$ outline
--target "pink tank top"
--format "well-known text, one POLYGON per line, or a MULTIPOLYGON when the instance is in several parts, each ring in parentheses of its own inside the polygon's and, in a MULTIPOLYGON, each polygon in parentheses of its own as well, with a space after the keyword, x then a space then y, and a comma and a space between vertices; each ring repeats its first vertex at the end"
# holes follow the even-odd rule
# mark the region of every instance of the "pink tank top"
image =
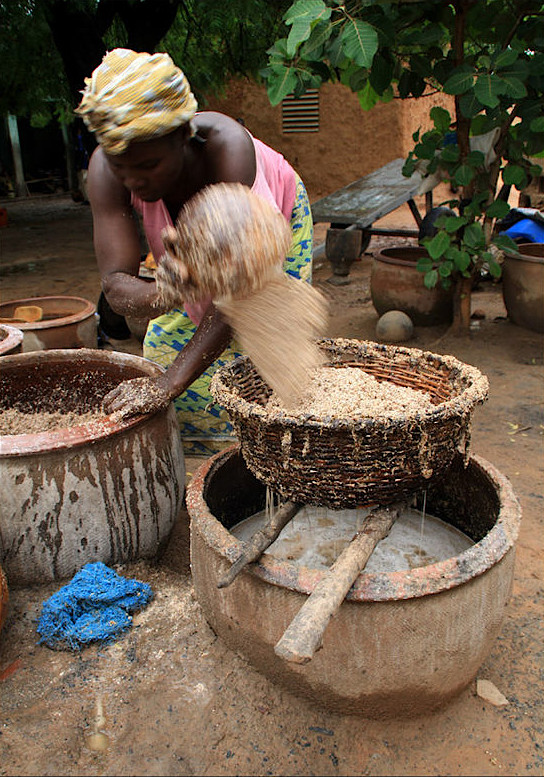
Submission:
MULTIPOLYGON (((283 156, 247 132, 253 140, 256 158, 256 176, 251 190, 266 200, 283 213, 287 221, 290 221, 296 194, 296 175, 294 170, 283 156)), ((161 235, 163 229, 172 223, 170 215, 163 201, 145 202, 132 193, 131 204, 142 217, 144 229, 150 250, 155 258, 160 257, 164 251, 161 235)), ((199 324, 211 299, 207 299, 193 304, 186 303, 184 306, 187 313, 195 324, 199 324)))

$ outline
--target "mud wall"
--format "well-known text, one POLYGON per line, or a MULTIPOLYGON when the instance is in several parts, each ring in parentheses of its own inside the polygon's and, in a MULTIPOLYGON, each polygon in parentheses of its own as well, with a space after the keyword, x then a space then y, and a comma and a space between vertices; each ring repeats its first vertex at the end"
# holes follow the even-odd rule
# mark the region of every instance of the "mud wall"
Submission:
POLYGON ((234 80, 229 86, 224 98, 209 98, 209 103, 201 109, 220 111, 243 121, 246 127, 257 137, 282 153, 301 175, 307 187, 311 202, 371 172, 398 157, 406 157, 413 146, 412 134, 419 126, 424 130, 432 127, 428 114, 433 105, 441 105, 453 112, 453 99, 446 95, 432 95, 413 100, 394 100, 387 104, 379 104, 369 111, 363 111, 354 92, 339 84, 325 84, 320 88, 319 132, 286 133, 282 131, 282 106, 271 106, 264 87, 245 80, 234 80))

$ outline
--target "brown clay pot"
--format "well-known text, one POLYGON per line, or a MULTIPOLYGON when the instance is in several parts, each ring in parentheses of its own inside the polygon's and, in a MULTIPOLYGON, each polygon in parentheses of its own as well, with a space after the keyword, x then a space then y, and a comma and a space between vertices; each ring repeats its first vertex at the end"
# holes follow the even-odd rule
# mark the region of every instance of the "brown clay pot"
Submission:
POLYGON ((0 324, 0 356, 3 356, 22 352, 23 333, 19 328, 5 324, 0 324))
POLYGON ((32 305, 41 307, 43 311, 43 320, 31 322, 13 322, 23 333, 22 353, 40 350, 87 347, 97 349, 98 341, 95 304, 83 298, 72 296, 45 296, 8 301, 0 304, 0 318, 13 317, 15 309, 20 306, 32 305))
POLYGON ((195 473, 187 489, 187 505, 191 520, 191 566, 196 596, 210 625, 230 648, 242 654, 264 675, 320 706, 342 714, 356 714, 372 718, 390 718, 426 714, 444 704, 469 684, 488 655, 499 632, 511 592, 514 573, 515 548, 521 516, 520 505, 508 480, 486 461, 473 455, 466 464, 460 453, 447 477, 435 481, 427 490, 426 510, 469 535, 476 543, 458 555, 411 570, 360 574, 324 632, 322 648, 305 665, 286 661, 276 655, 274 647, 325 572, 280 559, 267 552, 241 572, 231 585, 219 590, 217 585, 244 547, 228 528, 265 507, 266 489, 247 468, 237 446, 209 458, 195 473))
POLYGON ((451 323, 453 316, 453 290, 443 288, 440 284, 431 290, 424 286, 424 274, 417 270, 417 263, 420 258, 428 255, 425 248, 417 246, 403 246, 385 249, 374 255, 372 262, 370 288, 373 305, 380 316, 391 310, 398 310, 407 314, 415 326, 430 326, 451 323))
POLYGON ((506 254, 503 265, 502 287, 505 306, 510 320, 517 325, 540 333, 544 332, 544 243, 524 243, 517 246, 521 256, 506 254))
MULTIPOLYGON (((182 508, 185 483, 184 456, 174 407, 171 403, 163 410, 122 420, 109 416, 100 416, 79 424, 47 431, 0 435, 0 480, 2 487, 0 506, 0 561, 12 587, 43 583, 70 577, 86 563, 100 561, 106 564, 124 563, 143 558, 154 558, 160 553, 182 508)), ((44 411, 61 411, 80 414, 99 406, 103 396, 123 380, 161 374, 164 369, 140 357, 124 353, 81 348, 39 351, 2 357, 0 376, 0 409, 36 407, 44 411)))

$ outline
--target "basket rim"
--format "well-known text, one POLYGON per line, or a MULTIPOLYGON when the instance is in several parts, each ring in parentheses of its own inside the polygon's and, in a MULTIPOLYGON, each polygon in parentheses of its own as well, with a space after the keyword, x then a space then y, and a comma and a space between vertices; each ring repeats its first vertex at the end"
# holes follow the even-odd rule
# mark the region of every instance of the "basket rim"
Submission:
POLYGON ((334 347, 350 348, 353 356, 378 353, 411 358, 417 361, 436 362, 451 369, 457 370, 459 375, 471 383, 457 395, 436 405, 431 409, 397 418, 387 416, 352 418, 317 418, 311 414, 292 415, 283 410, 272 412, 256 401, 245 399, 224 383, 223 376, 229 375, 241 364, 252 364, 248 355, 242 355, 220 367, 213 376, 210 389, 214 399, 230 412, 242 417, 258 419, 260 423, 271 426, 278 425, 291 428, 343 430, 351 432, 368 429, 380 425, 392 429, 414 423, 419 426, 422 422, 443 421, 470 413, 475 406, 484 402, 488 398, 489 384, 487 377, 475 366, 465 363, 450 354, 442 354, 415 348, 379 343, 373 341, 342 338, 320 338, 315 342, 324 349, 334 347))

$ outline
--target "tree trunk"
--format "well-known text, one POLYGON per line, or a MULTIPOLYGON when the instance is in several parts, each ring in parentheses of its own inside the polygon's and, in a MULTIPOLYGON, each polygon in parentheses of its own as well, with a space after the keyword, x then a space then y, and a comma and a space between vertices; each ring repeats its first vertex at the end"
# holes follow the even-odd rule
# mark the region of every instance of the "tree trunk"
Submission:
POLYGON ((25 182, 23 165, 19 137, 17 116, 8 113, 7 120, 8 131, 10 136, 15 176, 15 185, 16 195, 19 197, 28 196, 28 190, 25 182))
POLYGON ((470 333, 471 299, 471 295, 473 279, 472 276, 468 278, 460 277, 456 282, 453 299, 453 323, 450 331, 455 336, 461 336, 468 337, 470 333))

